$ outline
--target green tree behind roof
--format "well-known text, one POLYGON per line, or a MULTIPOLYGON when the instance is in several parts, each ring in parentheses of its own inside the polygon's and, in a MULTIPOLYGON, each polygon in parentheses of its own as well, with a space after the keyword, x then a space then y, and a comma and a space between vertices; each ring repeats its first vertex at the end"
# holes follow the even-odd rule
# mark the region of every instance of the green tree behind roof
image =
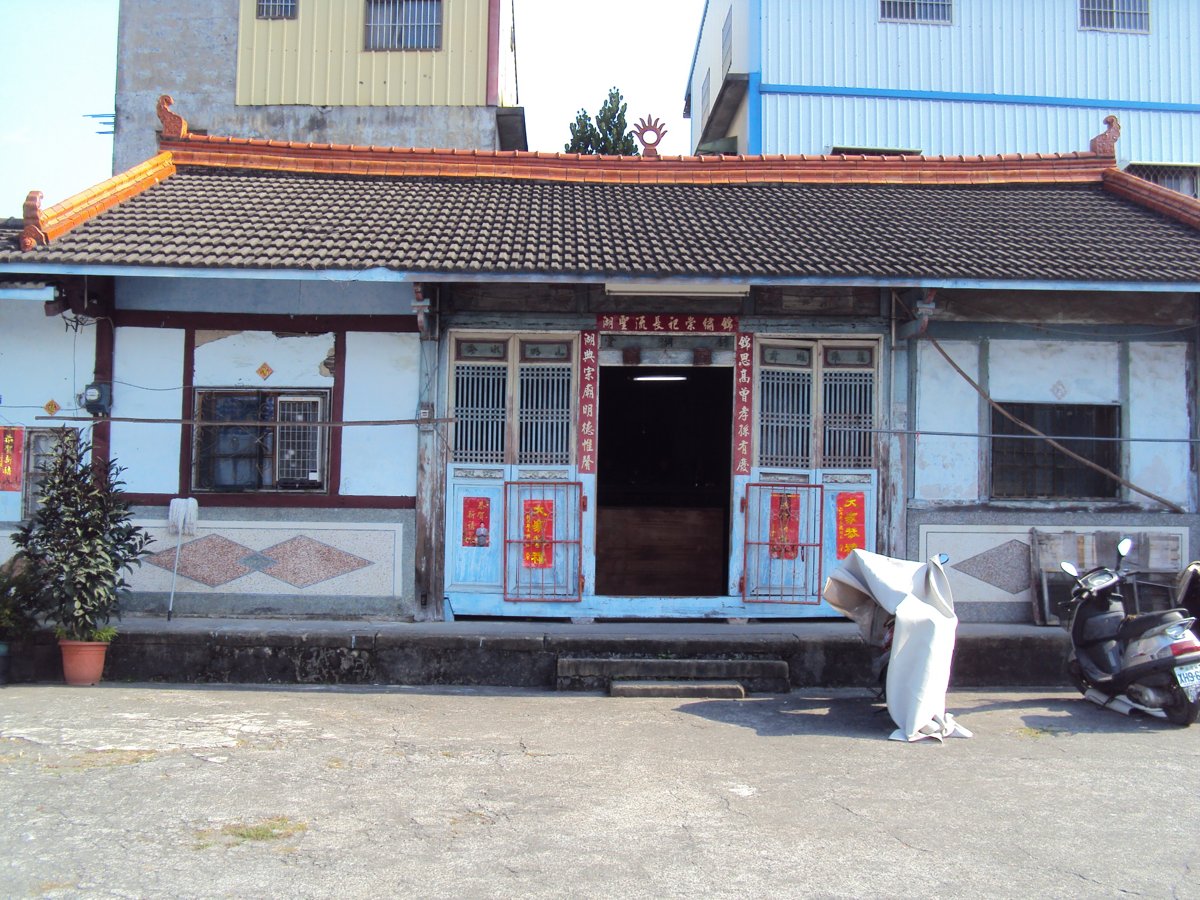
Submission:
POLYGON ((565 145, 566 152, 585 154, 622 155, 638 155, 638 147, 626 121, 627 106, 618 88, 612 86, 593 123, 586 110, 580 108, 574 123, 570 124, 571 141, 565 145))

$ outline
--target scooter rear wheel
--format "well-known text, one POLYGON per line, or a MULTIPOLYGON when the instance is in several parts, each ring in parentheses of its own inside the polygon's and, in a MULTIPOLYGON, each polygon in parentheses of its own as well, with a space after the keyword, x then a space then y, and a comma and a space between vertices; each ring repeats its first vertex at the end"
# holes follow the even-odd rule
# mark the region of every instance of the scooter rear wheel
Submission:
POLYGON ((1185 727, 1195 723, 1200 716, 1200 696, 1194 701, 1190 701, 1186 693, 1177 685, 1171 685, 1169 701, 1162 708, 1167 718, 1171 723, 1185 727))

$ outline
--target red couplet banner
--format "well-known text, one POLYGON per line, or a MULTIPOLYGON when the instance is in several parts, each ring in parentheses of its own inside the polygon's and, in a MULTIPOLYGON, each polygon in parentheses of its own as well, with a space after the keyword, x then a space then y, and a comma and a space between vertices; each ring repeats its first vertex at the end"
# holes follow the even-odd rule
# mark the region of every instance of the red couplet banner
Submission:
POLYGON ((551 568, 553 564, 553 500, 524 500, 524 543, 523 564, 525 568, 551 568))
POLYGON ((861 492, 843 492, 838 494, 836 504, 836 524, 837 558, 844 559, 853 549, 865 549, 865 494, 861 492))
POLYGON ((23 455, 24 429, 20 427, 4 426, 0 428, 0 491, 21 491, 23 478, 23 455))

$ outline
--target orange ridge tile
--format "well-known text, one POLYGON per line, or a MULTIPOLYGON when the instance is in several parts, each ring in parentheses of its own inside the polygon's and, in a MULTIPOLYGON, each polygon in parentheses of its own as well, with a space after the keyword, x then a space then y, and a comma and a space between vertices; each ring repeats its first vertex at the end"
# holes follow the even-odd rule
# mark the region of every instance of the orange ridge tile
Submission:
POLYGON ((1190 197, 1118 169, 1114 168, 1104 173, 1102 184, 1107 191, 1140 204, 1192 227, 1200 229, 1200 199, 1190 197))
POLYGON ((171 153, 167 151, 72 196, 46 210, 41 209, 42 192, 30 191, 24 206, 24 226, 20 239, 20 249, 27 251, 46 244, 102 212, 162 181, 175 173, 176 167, 171 153))

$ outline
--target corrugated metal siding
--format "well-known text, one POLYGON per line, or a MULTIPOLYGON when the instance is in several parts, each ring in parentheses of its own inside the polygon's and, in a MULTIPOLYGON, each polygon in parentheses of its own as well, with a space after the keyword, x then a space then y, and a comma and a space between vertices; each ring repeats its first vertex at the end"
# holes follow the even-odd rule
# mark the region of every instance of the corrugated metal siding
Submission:
POLYGON ((1196 103, 1200 93, 1200 4, 1193 0, 1153 0, 1152 24, 1149 36, 1078 30, 1078 0, 956 0, 953 26, 879 23, 879 0, 762 0, 764 19, 762 73, 763 83, 854 86, 902 89, 1196 103))
POLYGON ((763 153, 823 153, 836 146, 900 148, 918 150, 927 155, 1057 152, 1086 151, 1091 138, 1104 130, 1103 117, 1116 112, 1122 124, 1122 135, 1116 147, 1121 166, 1130 162, 1195 163, 1200 151, 1200 116, 1194 114, 1127 111, 1106 107, 1086 108, 878 99, 770 95, 763 97, 763 153))
POLYGON ((956 0, 953 26, 879 23, 879 0, 763 0, 762 84, 870 88, 1107 101, 1090 108, 878 98, 865 99, 792 96, 767 93, 763 107, 763 152, 817 152, 840 145, 920 148, 929 153, 1052 152, 1086 148, 1088 139, 1102 130, 1101 119, 1110 112, 1119 114, 1125 132, 1117 151, 1122 160, 1194 162, 1200 149, 1200 113, 1121 110, 1115 101, 1200 104, 1200 3, 1195 0, 1153 0, 1150 35, 1132 35, 1078 30, 1078 0, 956 0))
POLYGON ((387 106, 392 105, 450 106, 486 106, 488 0, 444 0, 441 51, 364 51, 364 0, 307 0, 300 4, 298 16, 292 20, 256 20, 254 0, 240 0, 236 104, 245 105, 387 106))

